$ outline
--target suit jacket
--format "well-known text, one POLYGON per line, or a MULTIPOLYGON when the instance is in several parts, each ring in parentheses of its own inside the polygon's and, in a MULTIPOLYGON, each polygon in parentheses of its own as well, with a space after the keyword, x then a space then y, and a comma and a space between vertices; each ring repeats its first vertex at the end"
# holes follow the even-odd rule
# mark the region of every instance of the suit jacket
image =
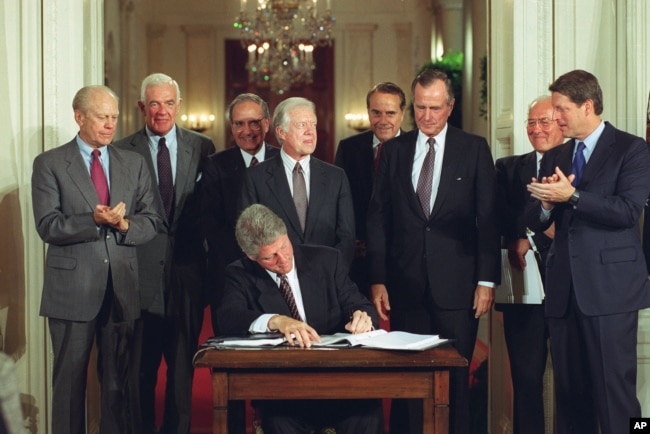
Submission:
POLYGON ((126 204, 126 216, 131 223, 125 235, 105 226, 98 228, 93 219, 93 211, 99 201, 87 168, 74 138, 71 142, 43 153, 34 160, 32 178, 32 196, 34 217, 37 231, 44 242, 48 243, 43 291, 40 314, 48 317, 73 321, 88 321, 96 317, 102 304, 110 273, 115 298, 122 310, 122 320, 136 319, 140 313, 138 263, 135 246, 151 240, 162 223, 162 218, 155 204, 155 188, 144 160, 139 155, 113 147, 109 149, 110 167, 110 207, 122 201, 126 204))
MULTIPOLYGON (((358 290, 356 286, 347 276, 347 268, 338 250, 323 246, 294 245, 294 258, 307 321, 319 334, 331 334, 345 331, 344 327, 353 312, 357 310, 365 311, 372 317, 374 327, 378 327, 379 321, 375 308, 358 290)), ((224 296, 217 310, 217 316, 220 332, 229 335, 246 334, 252 322, 265 313, 274 313, 291 316, 289 308, 280 292, 277 284, 259 264, 247 258, 243 258, 227 266, 224 296)))
POLYGON ((440 183, 429 220, 422 211, 411 180, 413 163, 418 130, 407 132, 383 144, 381 155, 368 215, 368 253, 371 264, 371 283, 384 283, 388 288, 392 309, 419 307, 430 295, 438 306, 448 309, 470 309, 478 281, 500 282, 500 259, 499 234, 496 219, 496 188, 494 163, 485 139, 448 126, 440 183))
POLYGON ((367 240, 367 232, 366 227, 367 213, 373 186, 374 173, 373 132, 369 130, 341 140, 338 146, 335 159, 335 165, 342 168, 345 172, 349 182, 354 206, 356 235, 356 239, 363 240, 367 240))
POLYGON ((240 206, 240 211, 252 204, 259 203, 266 206, 283 219, 287 227, 289 237, 294 246, 301 244, 313 244, 334 247, 342 252, 345 264, 349 267, 353 257, 354 242, 355 238, 353 204, 348 181, 343 170, 311 156, 310 161, 310 192, 305 231, 302 231, 283 164, 282 158, 278 155, 246 171, 240 206))
MULTIPOLYGON (((534 232, 542 231, 555 221, 555 238, 548 255, 546 266, 546 316, 563 317, 570 301, 570 290, 573 285, 576 300, 581 312, 589 316, 630 312, 650 306, 650 285, 640 241, 639 217, 650 192, 650 153, 643 139, 618 130, 606 121, 604 130, 585 168, 577 189, 581 194, 576 208, 566 203, 555 204, 548 222, 540 222, 540 201, 530 200, 526 209, 526 221, 534 232)), ((566 174, 570 174, 575 140, 570 140, 565 144, 546 152, 541 162, 540 176, 552 174, 556 165, 566 174)))
MULTIPOLYGON (((223 290, 223 273, 227 265, 243 255, 235 237, 235 225, 239 215, 238 207, 246 166, 239 147, 233 147, 210 155, 203 171, 203 184, 201 206, 202 229, 208 246, 208 287, 216 302, 223 290)), ((271 158, 279 153, 279 148, 266 144, 265 159, 271 158)))
MULTIPOLYGON (((510 243, 520 239, 527 239, 526 232, 525 211, 530 195, 526 187, 531 181, 532 177, 537 177, 537 153, 533 151, 523 155, 503 157, 495 161, 497 184, 497 210, 499 217, 500 233, 502 237, 502 247, 506 248, 510 243)), ((543 278, 544 274, 544 265, 548 250, 553 240, 541 232, 535 232, 533 240, 541 256, 536 255, 537 263, 543 278)), ((497 304, 497 310, 502 310, 505 305, 497 304)), ((516 307, 519 305, 507 305, 516 307)))
MULTIPOLYGON (((176 130, 178 147, 174 188, 174 209, 171 222, 164 217, 164 222, 153 240, 137 249, 141 280, 141 298, 142 308, 153 313, 163 314, 165 310, 165 294, 168 298, 167 305, 168 313, 182 309, 185 300, 202 305, 205 301, 203 282, 205 262, 205 253, 200 228, 200 194, 202 169, 207 156, 214 151, 214 144, 209 137, 176 126, 176 130)), ((155 169, 149 146, 149 141, 145 127, 137 132, 116 142, 115 147, 133 150, 144 157, 152 177, 155 178, 155 169)), ((154 192, 155 203, 161 214, 165 215, 162 201, 156 182, 154 192)))

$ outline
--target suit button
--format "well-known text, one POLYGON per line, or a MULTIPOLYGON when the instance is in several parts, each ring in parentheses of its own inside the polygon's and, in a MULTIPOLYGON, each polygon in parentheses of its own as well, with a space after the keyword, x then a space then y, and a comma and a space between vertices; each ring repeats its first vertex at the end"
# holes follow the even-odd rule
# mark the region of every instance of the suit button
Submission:
POLYGON ((109 260, 108 259, 104 259, 103 261, 105 264, 109 262, 109 260))
POLYGON ((111 237, 112 236, 108 235, 107 234, 106 239, 110 239, 111 237))
POLYGON ((429 231, 430 233, 431 229, 430 227, 426 227, 425 229, 428 233, 429 231))

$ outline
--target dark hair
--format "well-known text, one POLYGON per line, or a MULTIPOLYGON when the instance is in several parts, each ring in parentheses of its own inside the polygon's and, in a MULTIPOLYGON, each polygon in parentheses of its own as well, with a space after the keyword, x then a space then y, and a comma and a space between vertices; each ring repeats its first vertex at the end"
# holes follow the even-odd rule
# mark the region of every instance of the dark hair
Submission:
POLYGON ((412 83, 411 88, 411 93, 413 98, 415 88, 418 83, 423 87, 429 87, 434 81, 438 80, 442 81, 445 85, 447 92, 447 102, 449 105, 454 98, 453 86, 451 81, 446 73, 439 69, 434 68, 430 69, 427 69, 419 73, 415 78, 412 83))
POLYGON ((367 108, 371 107, 370 106, 370 100, 371 96, 375 93, 382 93, 395 95, 399 96, 400 100, 400 110, 403 111, 406 105, 406 98, 404 93, 401 88, 397 85, 391 82, 382 82, 375 85, 367 94, 366 100, 367 108))
POLYGON ((569 98, 574 103, 580 106, 584 104, 585 101, 589 99, 593 101, 595 115, 600 115, 603 110, 603 105, 602 92, 597 79, 593 74, 583 70, 573 70, 562 75, 555 80, 549 87, 549 91, 559 93, 569 98))

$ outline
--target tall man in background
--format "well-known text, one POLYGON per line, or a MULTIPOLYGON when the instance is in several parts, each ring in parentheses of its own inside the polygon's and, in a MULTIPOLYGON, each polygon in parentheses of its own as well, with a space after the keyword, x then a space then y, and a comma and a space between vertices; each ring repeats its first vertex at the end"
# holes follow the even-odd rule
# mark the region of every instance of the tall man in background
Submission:
POLYGON ((110 146, 113 139, 119 114, 117 96, 106 86, 88 86, 79 90, 73 100, 74 118, 79 127, 78 135, 70 142, 37 156, 34 161, 32 177, 32 197, 34 217, 38 234, 48 245, 40 315, 47 316, 54 356, 52 379, 52 434, 86 434, 86 380, 90 353, 96 339, 98 351, 98 375, 101 385, 101 434, 122 434, 128 431, 127 374, 132 365, 129 352, 135 320, 140 314, 140 307, 136 247, 152 239, 162 222, 155 203, 155 192, 146 163, 139 155, 110 146))
MULTIPOLYGON (((455 104, 451 82, 443 71, 429 69, 414 78, 411 88, 415 119, 418 128, 388 141, 383 146, 368 214, 368 254, 370 259, 372 300, 384 320, 389 312, 391 329, 426 334, 437 334, 450 339, 463 357, 471 359, 476 339, 479 317, 491 309, 494 299, 494 285, 500 278, 500 248, 495 206, 496 190, 494 163, 486 140, 450 126, 447 121, 455 104)), ((451 386, 451 433, 469 434, 469 374, 466 368, 453 370, 451 386)), ((393 400, 390 432, 421 432, 422 408, 420 402, 393 400)))
POLYGON ((368 279, 369 273, 369 266, 366 255, 367 233, 366 224, 368 207, 372 191, 374 177, 381 150, 383 143, 400 134, 406 103, 404 92, 396 84, 389 82, 383 82, 376 85, 368 92, 366 100, 370 129, 342 140, 338 146, 335 159, 335 165, 343 168, 349 181, 354 205, 356 237, 354 258, 351 269, 350 275, 364 295, 369 296, 370 286, 368 279))
MULTIPOLYGON (((200 228, 200 183, 202 167, 208 155, 214 151, 214 145, 208 137, 176 126, 175 120, 182 103, 178 83, 166 74, 156 73, 144 78, 141 88, 141 98, 138 105, 145 119, 145 128, 115 143, 117 147, 132 150, 144 156, 153 178, 158 180, 158 188, 155 195, 156 204, 164 215, 164 223, 152 241, 138 248, 142 317, 136 328, 137 339, 134 351, 141 359, 139 385, 141 423, 141 432, 147 434, 155 432, 155 388, 160 363, 164 355, 167 366, 167 375, 163 421, 161 431, 167 434, 188 434, 190 426, 193 372, 192 359, 197 347, 198 338, 202 324, 205 301, 204 287, 205 255, 200 228)), ((136 407, 134 413, 136 430, 138 426, 138 413, 136 407)), ((133 399, 137 399, 138 388, 133 385, 135 394, 133 399)))
MULTIPOLYGON (((530 196, 526 187, 533 177, 537 177, 540 162, 545 152, 563 143, 564 138, 558 125, 553 119, 553 108, 550 95, 536 98, 530 105, 526 125, 527 135, 534 150, 527 154, 500 158, 495 162, 498 188, 498 209, 503 245, 508 251, 508 258, 512 267, 521 270, 528 266, 539 267, 543 281, 546 257, 552 241, 554 227, 532 235, 532 246, 524 219, 525 208, 530 196), (537 263, 527 263, 524 257, 531 248, 536 252, 537 263)), ((495 308, 503 313, 504 332, 510 363, 510 369, 514 393, 513 434, 545 434, 543 382, 548 350, 548 331, 545 320, 543 304, 507 304, 497 303, 495 308)))
POLYGON ((202 205, 201 210, 202 225, 208 248, 207 292, 212 309, 212 324, 215 335, 219 334, 217 325, 215 308, 223 292, 225 266, 243 256, 235 237, 235 226, 238 216, 238 202, 246 169, 273 157, 279 153, 279 149, 264 142, 270 127, 270 115, 268 104, 258 96, 249 92, 237 96, 230 104, 227 110, 227 118, 236 145, 220 152, 210 155, 203 171, 202 205))
POLYGON ((349 268, 353 257, 354 243, 354 213, 351 193, 347 178, 343 170, 320 160, 312 156, 317 144, 317 121, 314 103, 302 97, 294 97, 283 100, 275 109, 272 121, 272 127, 281 146, 280 155, 251 168, 246 172, 240 209, 243 209, 254 203, 259 203, 268 207, 287 224, 288 235, 293 245, 306 244, 314 244, 335 247, 342 253, 345 266, 349 268))
POLYGON ((639 218, 650 192, 650 155, 646 142, 641 138, 621 131, 601 119, 603 108, 602 92, 596 77, 587 71, 573 70, 559 77, 550 85, 555 119, 568 143, 547 152, 542 161, 539 178, 527 186, 533 199, 527 206, 525 221, 534 232, 543 231, 554 222, 555 235, 546 264, 546 288, 545 311, 549 328, 555 383, 557 433, 596 434, 613 434, 628 431, 630 417, 641 417, 640 404, 636 395, 638 310, 650 307, 650 284, 640 240, 639 218))

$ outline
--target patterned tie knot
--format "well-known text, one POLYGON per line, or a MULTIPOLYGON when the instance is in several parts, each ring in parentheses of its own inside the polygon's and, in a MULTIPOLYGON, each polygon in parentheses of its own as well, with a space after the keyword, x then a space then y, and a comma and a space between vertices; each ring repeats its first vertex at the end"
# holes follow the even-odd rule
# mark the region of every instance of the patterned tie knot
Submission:
POLYGON ((253 156, 250 163, 249 167, 251 167, 255 166, 259 163, 258 159, 254 156, 253 156))
POLYGON ((292 316, 294 319, 301 320, 300 314, 296 304, 295 299, 286 275, 277 273, 277 275, 280 280, 280 284, 279 289, 288 306, 292 316))

